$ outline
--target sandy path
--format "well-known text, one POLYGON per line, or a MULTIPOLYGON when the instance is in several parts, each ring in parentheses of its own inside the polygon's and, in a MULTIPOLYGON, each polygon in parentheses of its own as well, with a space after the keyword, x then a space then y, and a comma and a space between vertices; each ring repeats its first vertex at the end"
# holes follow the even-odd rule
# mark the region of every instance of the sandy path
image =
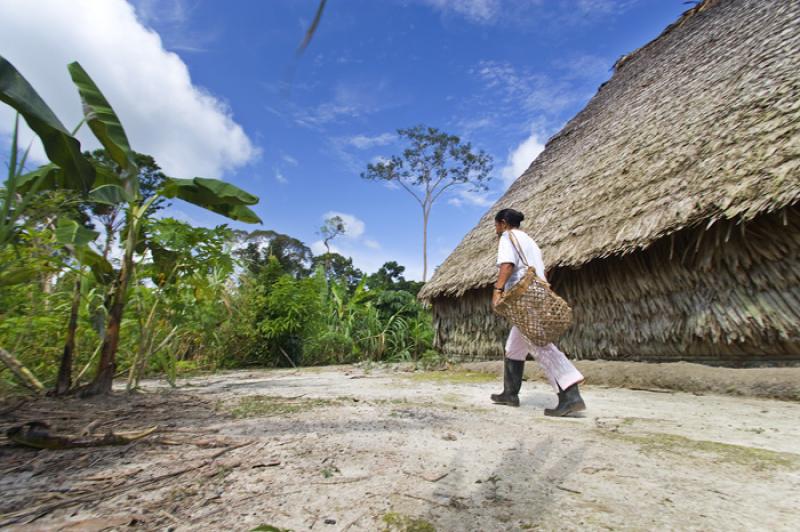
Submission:
MULTIPOLYGON (((264 524, 294 530, 491 530, 566 529, 795 530, 800 517, 800 404, 773 400, 587 387, 584 393, 589 409, 582 418, 546 419, 541 411, 556 399, 545 383, 525 382, 520 409, 490 405, 487 398, 498 386, 483 375, 433 373, 419 374, 345 367, 295 371, 238 372, 188 380, 181 390, 230 415, 208 415, 197 428, 228 441, 248 444, 209 462, 210 451, 197 445, 139 445, 119 459, 82 472, 82 478, 142 470, 115 483, 133 482, 198 462, 197 471, 80 506, 56 510, 19 530, 50 530, 71 522, 85 523, 98 516, 134 519, 142 529, 207 530, 248 530, 264 524)), ((0 490, 12 487, 15 493, 40 493, 50 470, 35 475, 22 469, 2 479, 0 490)), ((61 480, 68 494, 84 485, 61 480)), ((150 391, 163 389, 156 383, 149 382, 150 391)), ((5 516, 20 506, 4 507, 5 516)))

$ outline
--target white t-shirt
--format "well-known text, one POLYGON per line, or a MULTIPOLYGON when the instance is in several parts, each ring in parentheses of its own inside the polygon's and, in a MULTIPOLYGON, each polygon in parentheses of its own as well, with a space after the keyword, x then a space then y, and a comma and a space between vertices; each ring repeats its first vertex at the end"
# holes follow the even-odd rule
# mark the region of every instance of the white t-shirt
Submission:
MULTIPOLYGON (((504 232, 500 239, 498 247, 497 265, 499 266, 504 263, 510 263, 514 265, 514 270, 511 276, 505 285, 504 289, 508 290, 523 278, 527 270, 527 268, 515 249, 509 236, 508 232, 504 232)), ((538 276, 545 280, 545 268, 541 252, 537 244, 525 233, 518 229, 512 229, 517 243, 529 265, 534 267, 538 276)))

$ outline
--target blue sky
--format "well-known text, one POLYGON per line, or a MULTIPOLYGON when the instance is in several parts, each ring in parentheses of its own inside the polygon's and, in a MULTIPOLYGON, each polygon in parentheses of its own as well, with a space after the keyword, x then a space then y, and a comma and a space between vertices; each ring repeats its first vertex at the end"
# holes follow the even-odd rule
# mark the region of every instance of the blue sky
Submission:
MULTIPOLYGON (((350 233, 334 241, 334 247, 369 272, 388 260, 398 260, 414 279, 421 277, 421 209, 405 191, 359 178, 367 163, 402 151, 395 130, 423 123, 460 136, 495 157, 494 181, 485 195, 463 191, 441 199, 434 207, 429 228, 429 270, 441 263, 483 214, 542 149, 543 144, 586 104, 602 82, 609 78, 614 60, 651 40, 690 6, 677 0, 330 0, 315 38, 303 56, 295 60, 295 50, 316 9, 316 0, 230 0, 226 2, 190 0, 74 0, 0 0, 0 52, 29 78, 68 126, 79 120, 80 108, 66 72, 66 63, 77 58, 100 85, 127 125, 133 148, 155 155, 166 171, 178 177, 197 175, 227 179, 262 198, 256 209, 266 227, 297 237, 320 252, 317 231, 329 213, 343 214, 350 233)), ((204 226, 226 222, 222 218, 177 202, 169 214, 204 226)), ((0 135, 7 137, 11 115, 0 109, 0 135)), ((91 148, 91 135, 79 137, 91 148)))

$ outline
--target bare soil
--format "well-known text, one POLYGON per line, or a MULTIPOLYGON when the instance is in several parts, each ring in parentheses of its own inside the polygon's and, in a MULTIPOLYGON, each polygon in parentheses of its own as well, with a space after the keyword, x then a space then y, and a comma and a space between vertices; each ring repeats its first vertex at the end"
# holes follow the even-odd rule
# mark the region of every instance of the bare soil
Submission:
POLYGON ((407 372, 398 367, 345 367, 231 372, 185 379, 175 391, 159 381, 146 381, 143 393, 88 400, 41 399, 18 406, 0 404, 0 429, 37 419, 49 423, 55 431, 77 434, 90 424, 100 433, 160 426, 155 434, 125 446, 61 450, 34 450, 0 439, 0 526, 16 530, 252 530, 262 525, 262 530, 556 530, 795 530, 800 516, 800 404, 790 401, 668 391, 658 388, 634 390, 589 384, 582 389, 589 408, 581 417, 557 419, 543 417, 542 409, 556 401, 548 385, 533 378, 524 384, 520 409, 489 404, 488 395, 500 389, 498 376, 461 370, 445 372, 407 372))
MULTIPOLYGON (((771 398, 800 402, 800 367, 725 368, 686 362, 652 363, 590 360, 575 361, 577 368, 587 377, 587 382, 597 385, 635 389, 656 389, 682 391, 697 394, 714 394, 771 398)), ((502 375, 502 362, 492 361, 464 364, 461 368, 502 375)), ((545 377, 537 364, 529 362, 525 369, 526 377, 544 381, 545 377)))

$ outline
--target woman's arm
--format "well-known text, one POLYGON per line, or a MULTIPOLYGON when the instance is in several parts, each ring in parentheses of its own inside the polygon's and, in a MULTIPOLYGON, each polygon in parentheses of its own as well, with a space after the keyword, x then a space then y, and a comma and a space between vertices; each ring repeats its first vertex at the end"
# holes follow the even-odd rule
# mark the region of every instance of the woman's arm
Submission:
POLYGON ((497 305, 502 296, 504 287, 506 283, 511 276, 514 270, 514 264, 510 263, 502 263, 499 267, 499 271, 498 278, 494 285, 492 301, 493 306, 497 305))

